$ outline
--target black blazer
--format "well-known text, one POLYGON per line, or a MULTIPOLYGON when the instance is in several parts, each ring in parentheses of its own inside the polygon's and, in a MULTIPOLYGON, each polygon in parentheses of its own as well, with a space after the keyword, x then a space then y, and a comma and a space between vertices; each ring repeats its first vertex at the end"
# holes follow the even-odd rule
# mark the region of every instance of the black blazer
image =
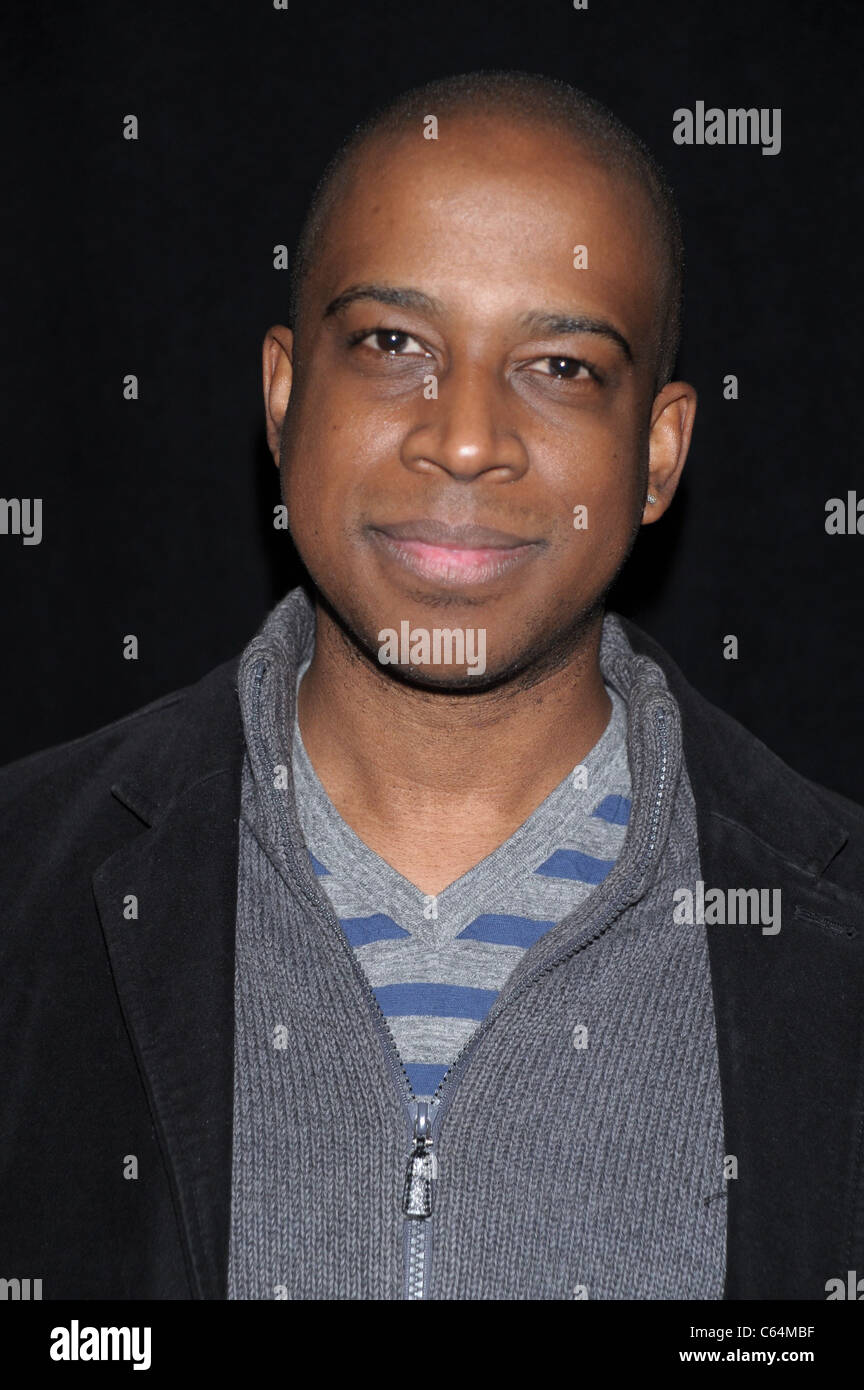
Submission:
MULTIPOLYGON (((233 660, 192 685, 84 738, 31 756, 0 770, 0 1275, 43 1280, 43 1298, 225 1299, 231 1183, 234 941, 239 793, 243 746, 233 660), (124 917, 131 894, 138 899, 138 921, 124 917)), ((708 926, 727 1152, 738 1159, 738 1177, 729 1182, 726 1298, 824 1299, 826 1282, 864 1268, 864 814, 859 806, 796 775, 742 727, 697 694, 654 640, 626 621, 628 639, 660 664, 681 709, 685 755, 696 802, 703 878, 708 887, 781 888, 783 925, 775 937, 748 926, 708 926)))

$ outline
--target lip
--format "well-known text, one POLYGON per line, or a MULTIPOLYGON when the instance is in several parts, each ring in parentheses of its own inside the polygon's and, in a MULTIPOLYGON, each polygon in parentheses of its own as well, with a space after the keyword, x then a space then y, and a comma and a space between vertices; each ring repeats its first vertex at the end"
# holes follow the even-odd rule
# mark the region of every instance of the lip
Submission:
POLYGON ((370 535, 380 551, 417 576, 451 587, 489 583, 511 572, 536 553, 541 542, 474 523, 457 525, 427 518, 369 527, 370 535))

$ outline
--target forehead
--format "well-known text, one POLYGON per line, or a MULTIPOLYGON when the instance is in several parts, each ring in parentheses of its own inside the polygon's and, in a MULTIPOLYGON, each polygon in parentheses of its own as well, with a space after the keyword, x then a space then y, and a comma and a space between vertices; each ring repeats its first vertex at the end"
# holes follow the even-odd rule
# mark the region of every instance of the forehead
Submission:
POLYGON ((329 300, 349 284, 369 281, 411 284, 454 308, 503 313, 509 303, 515 312, 550 299, 623 317, 634 335, 651 331, 661 278, 656 219, 647 194, 633 177, 607 167, 588 147, 547 124, 534 126, 509 118, 450 117, 440 120, 438 140, 425 140, 420 118, 414 130, 372 137, 355 156, 339 182, 317 249, 313 276, 319 295, 329 300), (576 247, 585 247, 583 268, 573 267, 576 247))

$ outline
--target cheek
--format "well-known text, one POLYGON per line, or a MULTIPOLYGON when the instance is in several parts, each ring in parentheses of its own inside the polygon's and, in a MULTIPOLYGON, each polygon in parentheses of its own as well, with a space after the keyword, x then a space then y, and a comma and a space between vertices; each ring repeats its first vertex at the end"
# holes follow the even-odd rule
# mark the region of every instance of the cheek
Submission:
POLYGON ((293 402, 294 409, 289 411, 284 451, 286 472, 335 482, 337 486, 359 477, 389 450, 398 449, 399 432, 402 424, 398 418, 363 400, 343 382, 313 378, 305 381, 302 396, 293 402))
POLYGON ((629 533, 632 515, 640 494, 638 447, 622 445, 619 437, 606 431, 592 431, 589 437, 582 436, 562 451, 559 446, 557 464, 545 469, 546 487, 563 534, 579 533, 597 543, 604 536, 613 536, 622 530, 629 533))
POLYGON ((334 406, 334 402, 324 397, 318 406, 313 404, 315 393, 307 391, 287 419, 280 460, 281 487, 292 518, 298 518, 314 511, 321 511, 333 490, 339 486, 344 462, 351 454, 350 415, 334 406))
POLYGON ((629 549, 638 517, 640 494, 638 461, 634 452, 628 455, 607 441, 604 451, 597 447, 592 451, 591 462, 556 479, 553 508, 556 515, 556 555, 550 573, 554 589, 559 584, 562 592, 587 598, 593 591, 603 587, 616 573, 629 549))
POLYGON ((317 418, 314 430, 297 432, 283 453, 281 472, 281 490, 287 508, 291 533, 302 558, 320 584, 325 573, 340 574, 349 563, 352 550, 352 519, 363 511, 363 489, 369 466, 352 423, 331 418, 317 418))

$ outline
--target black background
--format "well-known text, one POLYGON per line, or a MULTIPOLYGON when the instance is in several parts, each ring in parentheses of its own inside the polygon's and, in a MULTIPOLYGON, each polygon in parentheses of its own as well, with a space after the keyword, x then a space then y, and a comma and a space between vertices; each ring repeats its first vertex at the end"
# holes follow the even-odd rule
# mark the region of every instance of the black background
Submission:
POLYGON ((3 368, 4 446, 0 495, 43 498, 43 543, 0 535, 0 646, 4 659, 0 763, 86 732, 198 676, 242 648, 297 572, 287 533, 272 531, 278 476, 264 444, 259 345, 268 326, 287 317, 288 272, 273 270, 273 245, 292 245, 314 182, 340 137, 372 107, 420 80, 481 67, 516 67, 562 77, 607 103, 650 144, 678 192, 689 259, 684 344, 677 375, 695 383, 701 397, 686 479, 667 518, 644 532, 612 604, 653 633, 699 687, 806 775, 864 802, 864 664, 861 657, 863 536, 826 536, 825 501, 864 486, 858 437, 861 408, 861 22, 852 3, 590 2, 583 12, 566 0, 496 4, 328 4, 175 0, 175 4, 24 5, 6 21, 11 68, 3 120, 7 160, 3 280, 9 307, 3 368), (672 111, 700 100, 708 106, 782 108, 782 152, 772 158, 753 146, 674 146, 672 111), (139 636, 139 661, 122 659, 124 634, 139 636), (139 376, 140 400, 123 401, 125 374, 139 376), (723 401, 725 374, 738 375, 740 400, 723 401), (726 633, 739 636, 739 661, 722 659, 726 633), (138 142, 122 139, 124 115, 140 119, 138 142))

